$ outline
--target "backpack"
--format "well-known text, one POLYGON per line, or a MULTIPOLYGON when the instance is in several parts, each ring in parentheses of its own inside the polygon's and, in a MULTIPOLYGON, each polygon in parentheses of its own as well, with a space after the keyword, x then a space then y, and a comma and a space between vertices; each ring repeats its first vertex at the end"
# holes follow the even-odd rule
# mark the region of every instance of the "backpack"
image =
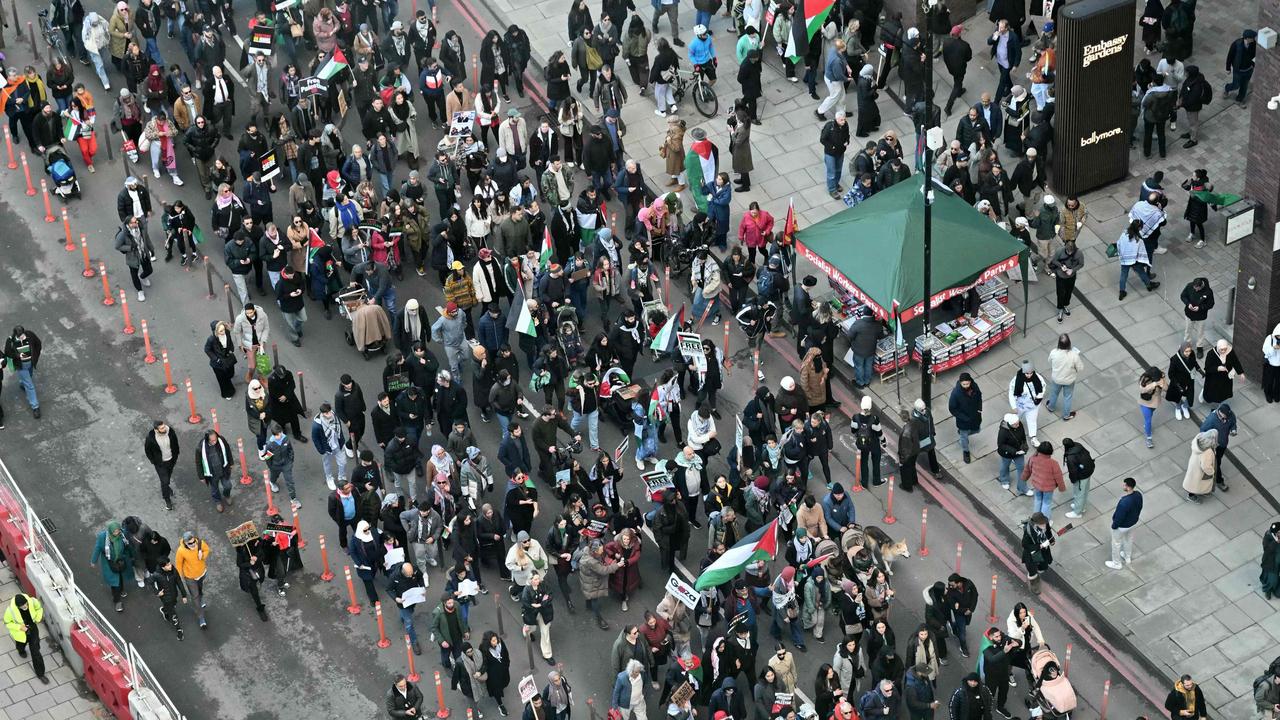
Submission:
POLYGON ((758 295, 762 297, 770 297, 774 294, 775 282, 774 284, 775 275, 767 267, 763 267, 757 272, 756 279, 758 295))
POLYGON ((1068 471, 1069 475, 1081 479, 1086 479, 1091 477, 1095 470, 1095 462, 1091 455, 1083 446, 1077 445, 1079 449, 1078 453, 1073 453, 1073 460, 1076 467, 1068 471))
POLYGON ((1201 82, 1201 101, 1203 105, 1208 105, 1212 100, 1214 94, 1212 84, 1207 81, 1201 82))

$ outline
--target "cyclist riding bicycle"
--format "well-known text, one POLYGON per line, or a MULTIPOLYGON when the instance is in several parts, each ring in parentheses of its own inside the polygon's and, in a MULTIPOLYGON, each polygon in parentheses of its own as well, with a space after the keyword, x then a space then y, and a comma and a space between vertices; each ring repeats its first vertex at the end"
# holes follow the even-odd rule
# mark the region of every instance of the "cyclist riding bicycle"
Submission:
POLYGON ((689 44, 689 59, 695 72, 702 72, 708 83, 714 83, 716 79, 716 51, 710 33, 705 25, 697 25, 694 29, 694 37, 689 44))

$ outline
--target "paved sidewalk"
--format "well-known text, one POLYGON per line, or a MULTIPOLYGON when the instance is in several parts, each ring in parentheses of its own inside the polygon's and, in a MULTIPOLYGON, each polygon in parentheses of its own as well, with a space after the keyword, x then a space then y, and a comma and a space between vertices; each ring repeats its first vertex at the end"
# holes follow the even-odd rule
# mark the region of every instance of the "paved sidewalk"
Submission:
MULTIPOLYGON (((35 678, 30 658, 20 658, 6 632, 3 638, 4 645, 0 654, 0 718, 11 720, 91 720, 109 718, 110 714, 83 682, 65 663, 60 650, 42 633, 41 648, 50 684, 46 685, 35 678)), ((21 590, 15 575, 6 567, 0 570, 0 604, 6 609, 15 594, 21 590)))
MULTIPOLYGON (((1210 706, 1224 717, 1241 718, 1251 714, 1250 682, 1280 650, 1280 618, 1256 589, 1261 530, 1279 513, 1227 462, 1231 490, 1196 505, 1186 502, 1180 486, 1197 423, 1173 420, 1167 403, 1155 419, 1155 450, 1145 448, 1134 386, 1145 365, 1164 367, 1182 339, 1181 288, 1194 277, 1207 276, 1218 298, 1207 327, 1207 342, 1230 335, 1227 291, 1235 282, 1236 247, 1222 245, 1223 219, 1213 216, 1207 225, 1210 243, 1199 251, 1186 241, 1185 194, 1177 185, 1196 168, 1206 168, 1219 191, 1242 192, 1248 111, 1222 99, 1221 57, 1229 43, 1257 18, 1257 0, 1242 3, 1200 5, 1193 58, 1215 87, 1215 99, 1203 114, 1202 142, 1193 150, 1181 149, 1180 130, 1169 132, 1169 158, 1144 160, 1139 147, 1131 154, 1131 178, 1083 197, 1090 216, 1079 241, 1087 260, 1076 287, 1098 314, 1079 303, 1063 324, 1055 322, 1051 279, 1032 284, 1028 309, 1022 306, 1020 288, 1011 287, 1011 305, 1026 330, 964 367, 943 374, 933 385, 941 454, 946 470, 1012 530, 1030 513, 1030 500, 1001 490, 996 481, 995 431, 1006 409, 1006 387, 1021 359, 1032 358, 1042 370, 1059 332, 1069 332, 1087 365, 1075 393, 1076 418, 1068 424, 1042 410, 1040 437, 1060 446, 1064 436, 1085 443, 1097 460, 1088 514, 1058 544, 1055 583, 1068 583, 1171 679, 1187 671, 1200 680, 1210 706), (1155 294, 1131 289, 1126 301, 1117 301, 1118 267, 1104 255, 1104 246, 1119 235, 1143 179, 1158 169, 1165 172, 1171 219, 1162 242, 1171 251, 1154 259, 1162 286, 1155 294), (1109 517, 1124 477, 1135 476, 1146 499, 1142 525, 1135 534, 1134 563, 1114 573, 1101 565, 1109 555, 1109 517), (985 394, 984 430, 972 438, 974 462, 963 465, 945 400, 962 369, 973 375, 985 394), (1137 351, 1141 363, 1120 343, 1116 331, 1137 351)), ((821 127, 803 83, 787 83, 771 42, 766 49, 760 124, 752 129, 753 191, 734 194, 733 226, 751 201, 758 201, 781 222, 789 199, 794 200, 802 229, 844 208, 827 196, 817 136, 821 127)), ((1249 468, 1267 468, 1274 457, 1280 414, 1265 409, 1254 379, 1238 382, 1232 404, 1241 424, 1230 450, 1249 468)), ((627 149, 659 189, 663 162, 657 155, 667 120, 654 115, 651 98, 637 96, 626 71, 619 73, 632 97, 624 109, 627 149)), ((568 48, 564 0, 550 0, 530 6, 511 0, 486 0, 490 7, 525 27, 533 39, 538 68, 553 51, 568 48)), ((982 16, 967 23, 964 35, 976 55, 967 77, 968 94, 942 123, 949 139, 966 107, 996 84, 987 52, 988 21, 982 16)), ((712 22, 720 64, 717 89, 724 112, 736 96, 734 42, 725 18, 718 15, 712 22)), ((686 101, 680 115, 693 127, 704 127, 728 164, 728 142, 722 118, 705 119, 686 101)), ((908 148, 915 135, 902 111, 882 92, 882 131, 893 129, 908 148)), ((897 385, 892 381, 871 386, 884 408, 897 405, 897 385)), ((901 398, 907 406, 919 393, 918 373, 901 377, 901 398)), ((939 105, 950 91, 949 78, 940 62, 935 67, 939 105)), ((693 22, 692 3, 681 2, 682 37, 689 39, 693 22)), ((1056 525, 1066 524, 1067 496, 1055 507, 1056 525)), ((999 145, 1006 168, 1017 162, 999 145)), ((668 36, 665 18, 659 33, 668 36)), ((647 3, 640 14, 649 21, 647 3)))

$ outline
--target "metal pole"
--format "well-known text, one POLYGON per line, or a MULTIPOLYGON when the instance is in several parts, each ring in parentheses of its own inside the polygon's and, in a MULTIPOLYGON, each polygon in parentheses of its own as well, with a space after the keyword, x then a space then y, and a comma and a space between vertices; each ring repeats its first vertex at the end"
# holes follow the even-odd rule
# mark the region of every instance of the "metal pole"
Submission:
POLYGON ((927 131, 932 121, 933 91, 933 38, 929 28, 930 0, 923 0, 925 20, 923 26, 925 60, 924 65, 924 112, 919 131, 924 138, 922 153, 924 166, 923 193, 924 209, 923 232, 923 295, 924 301, 922 334, 925 338, 921 361, 921 396, 927 408, 931 407, 931 371, 932 357, 927 340, 932 328, 931 297, 932 217, 932 152, 928 146, 927 131))

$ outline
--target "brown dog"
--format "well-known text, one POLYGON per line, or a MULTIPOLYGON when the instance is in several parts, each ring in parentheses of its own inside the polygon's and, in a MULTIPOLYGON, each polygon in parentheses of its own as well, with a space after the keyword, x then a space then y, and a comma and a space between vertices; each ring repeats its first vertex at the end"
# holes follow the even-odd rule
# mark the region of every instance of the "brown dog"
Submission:
POLYGON ((905 540, 894 540, 886 533, 877 526, 866 526, 865 531, 865 545, 871 552, 878 566, 882 568, 888 576, 893 576, 892 566, 894 560, 901 557, 910 558, 911 554, 908 546, 905 540))

